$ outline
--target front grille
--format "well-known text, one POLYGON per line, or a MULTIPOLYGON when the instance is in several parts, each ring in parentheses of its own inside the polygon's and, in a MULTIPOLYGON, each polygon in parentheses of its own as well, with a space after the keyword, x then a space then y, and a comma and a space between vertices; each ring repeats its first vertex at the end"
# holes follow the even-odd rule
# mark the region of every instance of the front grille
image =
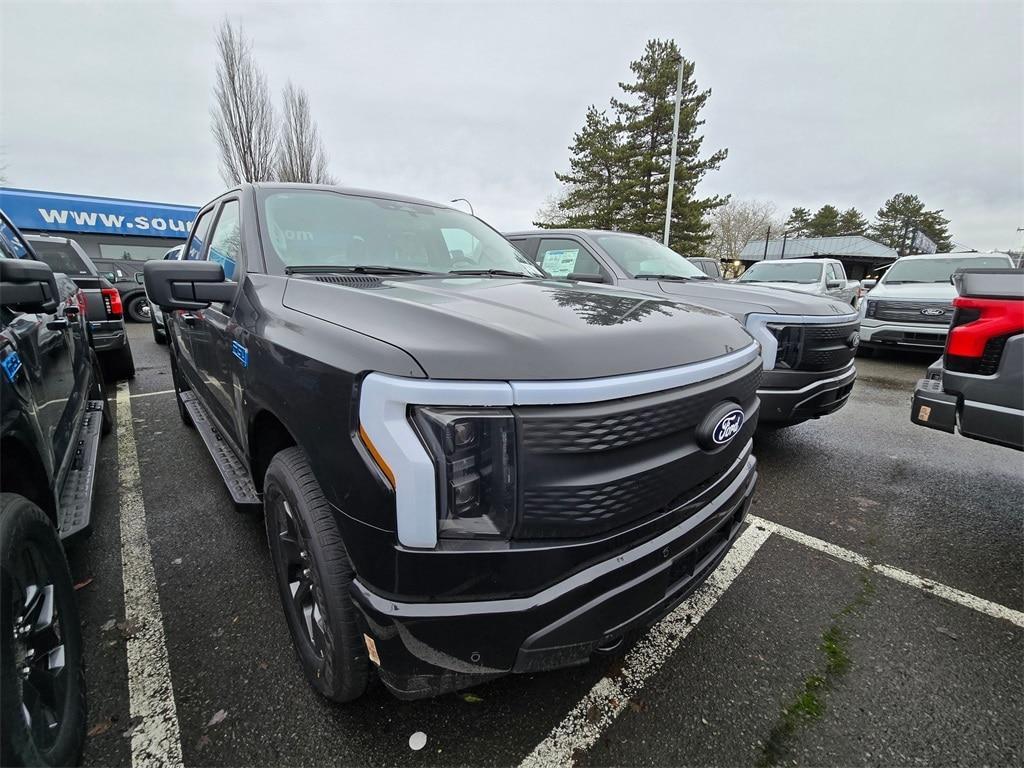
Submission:
POLYGON ((817 325, 773 327, 779 343, 776 359, 776 367, 807 371, 829 371, 846 367, 853 359, 856 349, 854 343, 858 329, 858 322, 839 325, 817 325))
POLYGON ((923 323, 942 325, 949 325, 953 315, 953 306, 947 302, 903 301, 877 300, 870 300, 867 315, 875 319, 900 322, 923 323), (939 310, 942 314, 932 314, 939 310))
POLYGON ((681 388, 607 402, 565 406, 535 406, 515 408, 519 443, 520 513, 514 536, 521 539, 554 538, 583 538, 618 529, 657 514, 683 506, 723 478, 748 443, 754 426, 750 417, 756 406, 756 391, 760 378, 760 364, 756 361, 731 374, 681 388), (710 409, 726 399, 740 404, 749 417, 738 435, 723 449, 710 454, 696 443, 696 429, 710 409))

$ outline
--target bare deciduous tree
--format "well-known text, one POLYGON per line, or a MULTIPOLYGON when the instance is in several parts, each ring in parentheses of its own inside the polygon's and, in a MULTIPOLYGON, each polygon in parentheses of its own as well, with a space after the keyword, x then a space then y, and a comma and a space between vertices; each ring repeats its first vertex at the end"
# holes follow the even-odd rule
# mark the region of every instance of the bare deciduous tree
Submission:
POLYGON ((729 202, 714 210, 710 217, 711 233, 711 240, 708 247, 708 255, 728 263, 738 258, 741 251, 750 240, 758 237, 763 238, 770 225, 774 231, 782 232, 781 227, 776 217, 776 204, 767 201, 749 200, 740 200, 732 198, 729 202))
POLYGON ((266 77, 252 57, 250 42, 245 39, 241 24, 237 28, 226 18, 219 28, 217 36, 218 62, 214 91, 215 105, 211 111, 213 133, 220 153, 222 179, 229 186, 244 181, 265 181, 273 179, 277 140, 277 129, 274 112, 266 77))
POLYGON ((279 181, 330 184, 338 183, 327 170, 327 159, 317 126, 311 116, 309 100, 305 90, 288 82, 283 93, 283 118, 276 164, 276 176, 279 181))

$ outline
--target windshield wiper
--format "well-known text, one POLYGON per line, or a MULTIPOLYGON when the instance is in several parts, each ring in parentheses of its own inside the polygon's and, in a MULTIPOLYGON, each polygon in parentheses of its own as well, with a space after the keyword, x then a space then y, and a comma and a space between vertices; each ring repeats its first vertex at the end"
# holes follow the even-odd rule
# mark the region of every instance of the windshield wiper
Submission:
POLYGON ((633 276, 636 279, 647 279, 666 280, 687 281, 693 279, 699 279, 689 276, 665 274, 639 273, 633 276))
POLYGON ((529 278, 537 278, 538 276, 523 272, 501 269, 459 269, 457 270, 450 270, 447 274, 460 275, 467 275, 471 276, 478 275, 501 276, 529 278))
POLYGON ((424 275, 435 275, 440 273, 432 271, 384 265, 290 265, 285 268, 286 275, 299 274, 322 274, 345 273, 370 274, 401 274, 424 275))

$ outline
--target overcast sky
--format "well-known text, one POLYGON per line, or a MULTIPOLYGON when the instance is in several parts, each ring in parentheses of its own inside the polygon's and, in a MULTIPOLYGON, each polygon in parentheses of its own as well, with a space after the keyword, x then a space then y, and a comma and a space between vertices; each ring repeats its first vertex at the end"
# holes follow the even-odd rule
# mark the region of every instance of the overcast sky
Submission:
POLYGON ((946 209, 955 242, 980 249, 1020 247, 1024 211, 1024 3, 606 3, 226 4, 210 2, 58 3, 0 1, 0 160, 10 186, 180 203, 202 203, 222 190, 208 118, 214 74, 214 29, 225 13, 243 22, 276 97, 288 78, 307 89, 329 153, 331 171, 344 183, 441 200, 466 196, 480 216, 500 228, 524 227, 556 185, 552 171, 567 168, 568 147, 590 104, 605 105, 650 37, 674 38, 696 66, 698 85, 713 89, 705 116, 705 150, 728 147, 729 157, 699 191, 774 201, 783 212, 794 206, 855 205, 870 216, 894 192, 917 193, 929 207, 946 209))

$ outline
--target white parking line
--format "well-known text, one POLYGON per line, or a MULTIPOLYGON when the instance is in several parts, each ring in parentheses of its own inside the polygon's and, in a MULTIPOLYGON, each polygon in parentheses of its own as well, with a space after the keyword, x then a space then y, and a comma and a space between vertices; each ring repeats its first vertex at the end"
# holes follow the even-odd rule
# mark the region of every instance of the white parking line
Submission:
POLYGON ((776 523, 751 515, 749 521, 783 537, 841 560, 853 563, 906 585, 914 587, 949 601, 996 618, 1008 621, 1020 627, 1024 627, 1024 613, 903 570, 886 564, 874 563, 868 558, 855 552, 776 523))
POLYGON ((523 768, 539 768, 558 765, 570 765, 576 752, 591 747, 646 683, 663 665, 684 639, 715 604, 746 566, 771 533, 767 530, 750 525, 739 537, 720 565, 700 588, 660 622, 625 655, 619 676, 602 678, 536 748, 522 761, 523 768))
POLYGON ((180 735, 155 576, 151 555, 132 418, 128 382, 122 382, 117 389, 117 434, 122 572, 126 620, 128 680, 130 711, 134 725, 131 730, 132 766, 179 766, 183 764, 180 735))
POLYGON ((175 390, 172 389, 158 391, 138 393, 130 395, 131 398, 137 398, 169 394, 173 394, 175 390))

